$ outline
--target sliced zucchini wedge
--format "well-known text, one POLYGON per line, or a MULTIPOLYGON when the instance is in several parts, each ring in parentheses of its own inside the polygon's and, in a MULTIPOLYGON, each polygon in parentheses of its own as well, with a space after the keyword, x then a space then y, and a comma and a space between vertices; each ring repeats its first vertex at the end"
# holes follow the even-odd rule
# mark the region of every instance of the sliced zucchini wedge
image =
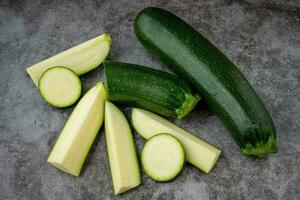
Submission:
POLYGON ((38 85, 38 82, 43 73, 49 68, 55 66, 63 66, 72 69, 77 75, 81 75, 90 71, 100 65, 107 56, 109 52, 110 48, 111 40, 109 34, 103 34, 78 45, 42 61, 26 69, 35 84, 38 85))
POLYGON ((200 169, 208 174, 215 164, 219 157, 222 151, 202 140, 183 129, 165 119, 164 118, 149 111, 138 108, 133 108, 131 114, 131 118, 133 126, 135 129, 143 138, 148 139, 155 135, 162 133, 168 133, 176 137, 182 144, 184 148, 186 154, 186 158, 188 162, 200 169))
POLYGON ((117 195, 138 186, 141 182, 140 171, 137 157, 135 144, 133 138, 131 130, 126 118, 122 112, 113 104, 110 102, 106 101, 105 106, 105 131, 107 148, 113 185, 114 194, 117 195))
POLYGON ((57 140, 47 160, 51 164, 57 168, 63 171, 75 176, 79 176, 80 172, 88 153, 97 134, 102 124, 104 115, 104 105, 107 95, 105 88, 103 83, 99 82, 84 95, 75 108, 64 127, 57 140))

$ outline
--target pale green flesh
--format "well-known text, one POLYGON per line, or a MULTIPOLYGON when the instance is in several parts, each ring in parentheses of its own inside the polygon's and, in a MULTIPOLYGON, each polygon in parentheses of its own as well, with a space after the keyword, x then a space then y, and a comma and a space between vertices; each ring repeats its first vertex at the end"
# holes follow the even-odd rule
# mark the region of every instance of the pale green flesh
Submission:
POLYGON ((181 144, 178 139, 169 134, 163 133, 164 134, 159 134, 152 137, 146 142, 142 150, 141 159, 143 167, 147 175, 151 178, 157 181, 169 181, 176 177, 180 173, 183 168, 185 161, 185 155, 184 150, 181 144))
POLYGON ((70 117, 65 125, 54 146, 49 156, 47 161, 56 167, 66 172, 75 176, 79 176, 80 172, 89 150, 102 124, 104 115, 104 105, 107 95, 105 88, 103 83, 99 82, 84 95, 75 108, 70 117))
POLYGON ((116 106, 109 102, 105 102, 105 131, 107 147, 108 154, 113 184, 114 191, 115 195, 122 193, 139 185, 141 182, 140 172, 137 157, 135 145, 131 131, 127 120, 124 115, 116 106))
POLYGON ((195 136, 188 132, 165 119, 149 111, 137 108, 134 108, 131 114, 132 122, 135 129, 140 135, 146 139, 148 139, 154 135, 161 133, 168 133, 176 137, 182 144, 186 153, 186 157, 187 161, 198 168, 207 173, 211 170, 218 159, 221 151, 215 147, 201 140, 195 136))
POLYGON ((30 76, 36 85, 38 85, 38 82, 43 73, 49 68, 55 66, 63 66, 72 69, 77 75, 81 75, 95 68, 100 65, 107 56, 109 52, 110 48, 111 40, 109 34, 104 34, 97 37, 80 44, 76 46, 66 50, 56 55, 42 61, 28 68, 27 67, 27 71, 30 76))
POLYGON ((66 107, 70 106, 77 101, 81 94, 81 82, 78 76, 74 72, 67 68, 63 67, 54 67, 48 69, 42 76, 39 81, 39 91, 42 97, 50 104, 56 107, 66 107))

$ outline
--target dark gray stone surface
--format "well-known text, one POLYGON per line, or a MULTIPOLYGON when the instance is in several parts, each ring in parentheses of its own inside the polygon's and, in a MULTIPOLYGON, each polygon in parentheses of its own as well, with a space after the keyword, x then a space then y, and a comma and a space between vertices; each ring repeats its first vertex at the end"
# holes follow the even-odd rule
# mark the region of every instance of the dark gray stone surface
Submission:
MULTIPOLYGON (((35 0, 17 1, 0 1, 0 156, 0 200, 39 199, 62 199, 66 200, 81 199, 202 199, 271 199, 299 199, 300 191, 300 59, 300 0, 270 0, 224 1, 220 0, 200 1, 181 0, 163 1, 157 0, 145 1, 131 0, 115 1, 47 1, 35 0), (279 153, 262 160, 242 156, 218 118, 201 104, 184 120, 175 122, 223 150, 220 160, 210 174, 205 174, 188 164, 182 174, 175 180, 169 183, 156 183, 143 174, 142 184, 135 189, 117 197, 113 195, 105 142, 102 129, 93 146, 80 177, 76 178, 62 172, 47 164, 46 159, 49 152, 72 109, 59 110, 48 105, 41 99, 35 86, 25 72, 26 67, 67 48, 108 31, 113 41, 109 59, 142 64, 157 68, 167 69, 147 52, 136 39, 133 30, 133 20, 138 11, 147 6, 158 6, 172 11, 193 25, 233 60, 249 80, 270 111, 275 121, 278 132, 279 153)), ((81 77, 86 92, 96 81, 103 80, 103 71, 101 67, 81 77)), ((139 151, 143 143, 142 138, 135 134, 139 151)))

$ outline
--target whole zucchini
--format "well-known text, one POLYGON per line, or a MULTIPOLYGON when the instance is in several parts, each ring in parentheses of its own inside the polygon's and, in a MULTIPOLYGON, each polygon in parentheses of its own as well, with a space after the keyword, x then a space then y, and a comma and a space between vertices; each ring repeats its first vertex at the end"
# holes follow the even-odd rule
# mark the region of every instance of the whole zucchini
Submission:
POLYGON ((134 29, 137 36, 143 45, 160 58, 161 61, 169 67, 176 73, 192 84, 210 107, 220 118, 230 132, 236 142, 240 146, 242 154, 264 157, 271 153, 277 153, 276 136, 276 131, 271 117, 260 99, 244 76, 230 60, 210 42, 192 27, 175 15, 162 9, 149 7, 141 11, 136 18, 134 24, 134 29))
POLYGON ((194 94, 186 81, 174 75, 162 71, 133 64, 108 61, 104 61, 104 67, 106 82, 108 93, 108 98, 110 101, 123 103, 147 109, 167 117, 174 117, 180 119, 187 115, 195 106, 200 99, 199 94, 194 94))

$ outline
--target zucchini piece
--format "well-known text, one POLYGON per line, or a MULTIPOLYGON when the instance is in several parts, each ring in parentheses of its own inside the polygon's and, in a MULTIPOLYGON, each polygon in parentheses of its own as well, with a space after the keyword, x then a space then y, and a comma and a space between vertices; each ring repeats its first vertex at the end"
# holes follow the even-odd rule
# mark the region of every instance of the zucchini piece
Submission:
POLYGON ((173 179, 178 176, 178 174, 182 171, 185 161, 185 153, 182 144, 173 136, 167 133, 161 133, 163 134, 154 135, 144 144, 141 155, 141 161, 144 169, 147 175, 151 178, 156 181, 163 182, 169 181, 173 179))
POLYGON ((271 153, 277 153, 276 136, 276 132, 274 124, 270 115, 260 99, 245 77, 231 61, 209 41, 192 27, 178 17, 171 13, 162 9, 149 7, 141 11, 136 18, 134 24, 135 33, 143 45, 160 58, 160 60, 176 73, 181 76, 195 87, 208 105, 219 117, 230 132, 232 137, 241 149, 241 153, 245 155, 253 155, 259 157, 264 157, 271 153))
POLYGON ((38 82, 42 74, 49 68, 55 66, 63 66, 72 69, 77 75, 81 75, 90 71, 100 65, 107 56, 109 52, 110 48, 111 40, 109 34, 104 34, 89 40, 76 46, 66 50, 56 55, 42 61, 26 69, 28 73, 36 85, 38 85, 38 82))
POLYGON ((104 103, 107 96, 105 88, 103 83, 99 82, 84 95, 75 108, 70 117, 65 125, 54 146, 49 156, 47 161, 51 164, 65 172, 75 176, 79 176, 82 167, 91 146, 102 124, 104 115, 104 103))
POLYGON ((108 93, 108 100, 115 102, 119 102, 147 109, 167 117, 174 117, 180 119, 187 115, 196 105, 200 98, 199 94, 194 94, 188 84, 182 79, 174 75, 162 71, 149 68, 138 65, 118 62, 104 61, 104 68, 108 93))
POLYGON ((105 102, 105 131, 107 148, 113 184, 114 195, 117 195, 138 186, 141 182, 139 166, 136 151, 135 145, 131 131, 128 123, 124 115, 116 106, 109 102, 105 102))
POLYGON ((51 105, 59 108, 68 107, 74 104, 79 98, 81 94, 82 89, 82 85, 80 80, 78 76, 70 69, 63 67, 58 66, 50 68, 44 72, 39 81, 38 89, 43 99, 51 105))
POLYGON ((148 139, 155 135, 162 133, 168 133, 172 135, 178 139, 182 144, 184 148, 186 155, 186 160, 190 163, 206 173, 208 173, 212 169, 219 157, 221 153, 221 151, 215 147, 201 140, 195 136, 188 132, 165 119, 149 111, 137 108, 133 108, 131 114, 131 118, 133 126, 135 129, 143 138, 148 139))

